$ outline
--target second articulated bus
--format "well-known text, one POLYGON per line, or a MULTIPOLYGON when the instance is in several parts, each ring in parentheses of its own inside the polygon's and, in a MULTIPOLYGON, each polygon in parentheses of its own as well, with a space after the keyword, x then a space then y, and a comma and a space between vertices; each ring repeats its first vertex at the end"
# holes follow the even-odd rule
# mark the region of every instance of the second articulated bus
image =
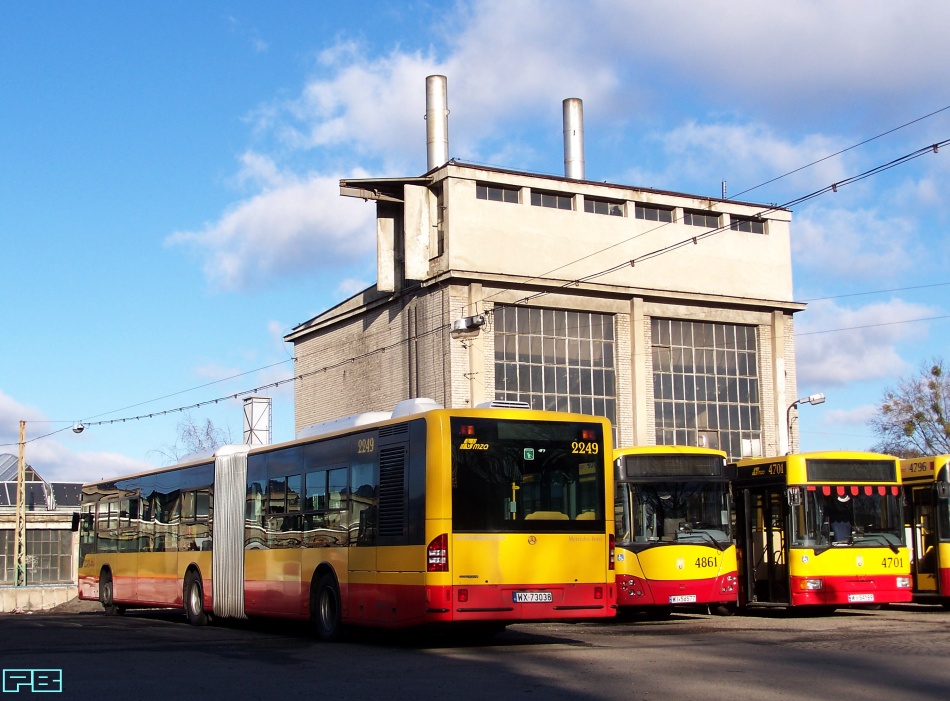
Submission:
POLYGON ((942 603, 944 607, 950 609, 950 454, 901 460, 902 477, 907 507, 907 526, 912 556, 913 595, 915 601, 922 603, 942 603))
POLYGON ((744 459, 738 462, 734 488, 740 582, 740 604, 782 605, 787 607, 812 606, 828 611, 841 606, 910 602, 911 598, 910 558, 905 542, 899 461, 892 456, 857 452, 818 452, 767 458, 744 459))
POLYGON ((618 449, 615 453, 615 478, 617 489, 615 520, 617 527, 616 573, 620 611, 643 611, 653 617, 665 617, 677 606, 707 605, 714 613, 731 613, 737 604, 736 554, 733 539, 726 454, 720 451, 680 446, 650 446, 618 449))
POLYGON ((83 489, 79 579, 80 599, 99 599, 110 614, 135 606, 184 607, 192 624, 204 624, 210 615, 239 618, 257 616, 311 619, 320 639, 335 640, 345 624, 398 628, 428 624, 474 624, 484 631, 496 631, 516 621, 605 618, 615 616, 610 422, 602 418, 507 408, 417 411, 422 401, 399 405, 392 415, 356 416, 318 426, 294 442, 262 447, 227 447, 210 456, 170 468, 88 484, 83 489))

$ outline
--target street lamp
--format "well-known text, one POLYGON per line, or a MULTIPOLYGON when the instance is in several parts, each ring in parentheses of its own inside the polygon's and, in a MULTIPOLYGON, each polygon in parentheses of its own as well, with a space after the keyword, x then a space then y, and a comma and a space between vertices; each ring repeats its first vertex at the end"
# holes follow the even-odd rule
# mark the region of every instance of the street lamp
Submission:
POLYGON ((804 398, 798 399, 795 401, 788 407, 787 412, 786 424, 788 436, 787 441, 787 454, 791 449, 791 436, 792 432, 791 425, 791 410, 801 404, 805 404, 818 405, 824 403, 826 399, 824 393, 816 393, 804 398))

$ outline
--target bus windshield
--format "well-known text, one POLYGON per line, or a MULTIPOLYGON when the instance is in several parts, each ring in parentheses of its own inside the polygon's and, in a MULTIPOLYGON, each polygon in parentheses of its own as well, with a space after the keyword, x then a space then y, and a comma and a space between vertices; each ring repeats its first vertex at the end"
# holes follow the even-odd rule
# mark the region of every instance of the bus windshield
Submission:
POLYGON ((706 543, 722 548, 731 543, 729 494, 725 483, 705 481, 666 481, 635 484, 625 483, 618 485, 619 499, 629 504, 629 523, 624 523, 620 528, 624 541, 639 543, 706 543))
POLYGON ((462 532, 518 532, 541 531, 566 532, 599 532, 605 527, 604 479, 608 463, 605 459, 602 423, 589 423, 521 421, 503 421, 454 417, 452 421, 452 509, 454 530, 462 532))
POLYGON ((800 503, 792 506, 792 525, 791 544, 821 548, 854 546, 863 547, 888 547, 894 550, 904 545, 904 535, 901 500, 889 488, 884 495, 875 490, 869 495, 863 488, 858 494, 853 494, 851 489, 803 490, 798 487, 791 487, 790 501, 800 503))

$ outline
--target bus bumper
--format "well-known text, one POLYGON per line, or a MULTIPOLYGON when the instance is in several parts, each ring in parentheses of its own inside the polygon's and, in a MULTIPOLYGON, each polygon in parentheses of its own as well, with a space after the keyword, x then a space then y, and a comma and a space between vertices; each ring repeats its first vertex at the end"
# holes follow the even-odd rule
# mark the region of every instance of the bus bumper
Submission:
POLYGON ((618 607, 636 607, 705 604, 725 604, 737 602, 738 585, 736 572, 732 572, 713 578, 690 580, 652 580, 626 575, 617 575, 618 607))
POLYGON ((433 623, 457 621, 531 621, 577 619, 608 618, 616 615, 616 588, 612 582, 549 585, 522 585, 426 586, 426 620, 433 623))
POLYGON ((908 575, 878 575, 857 577, 851 576, 831 576, 791 577, 791 602, 792 606, 805 605, 841 606, 858 605, 871 605, 889 603, 909 603, 912 599, 911 579, 908 575))

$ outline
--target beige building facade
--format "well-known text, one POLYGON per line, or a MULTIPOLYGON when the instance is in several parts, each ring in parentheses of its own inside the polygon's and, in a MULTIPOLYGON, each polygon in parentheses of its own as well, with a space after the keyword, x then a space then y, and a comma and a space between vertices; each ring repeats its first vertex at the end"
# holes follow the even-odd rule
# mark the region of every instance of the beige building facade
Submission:
POLYGON ((788 434, 787 409, 796 397, 794 314, 805 306, 793 301, 789 210, 566 177, 533 174, 449 161, 419 178, 341 180, 341 195, 363 198, 377 208, 377 285, 293 329, 284 339, 294 344, 296 364, 295 419, 297 428, 351 414, 391 408, 406 397, 429 397, 448 407, 470 407, 492 400, 525 402, 535 408, 605 415, 613 421, 617 445, 675 444, 720 447, 732 457, 777 454, 797 447, 797 436, 788 434))

